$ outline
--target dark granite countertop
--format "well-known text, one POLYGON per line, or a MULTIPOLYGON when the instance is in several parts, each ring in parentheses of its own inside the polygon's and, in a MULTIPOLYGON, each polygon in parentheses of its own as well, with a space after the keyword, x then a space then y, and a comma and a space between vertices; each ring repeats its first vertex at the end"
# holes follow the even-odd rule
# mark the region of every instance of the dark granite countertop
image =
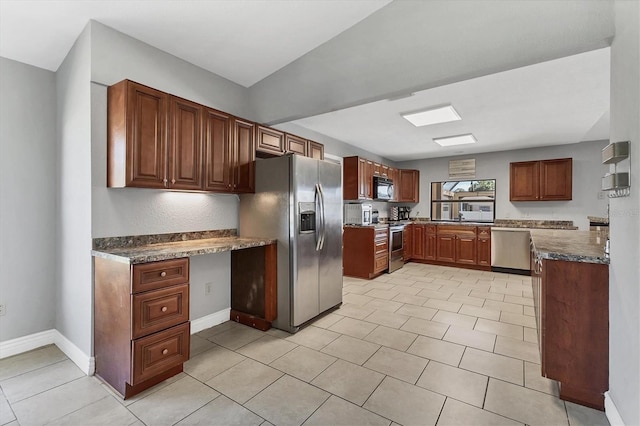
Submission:
POLYGON ((530 232, 536 254, 543 259, 560 260, 591 263, 609 264, 609 258, 605 257, 604 250, 606 239, 596 232, 592 231, 560 230, 553 230, 531 229, 530 232))
POLYGON ((165 234, 94 239, 92 255, 124 263, 135 264, 223 252, 268 245, 278 241, 274 239, 241 237, 235 236, 235 230, 223 230, 221 231, 207 231, 195 233, 165 234))
POLYGON ((376 224, 366 225, 362 225, 348 224, 342 225, 346 228, 388 228, 389 225, 386 223, 378 223, 376 224))
POLYGON ((529 229, 559 229, 576 230, 579 228, 573 225, 573 221, 551 220, 539 220, 517 219, 497 219, 493 222, 474 222, 464 221, 460 222, 454 221, 433 221, 429 218, 413 218, 413 223, 444 225, 480 226, 496 227, 501 228, 521 228, 526 230, 529 229))

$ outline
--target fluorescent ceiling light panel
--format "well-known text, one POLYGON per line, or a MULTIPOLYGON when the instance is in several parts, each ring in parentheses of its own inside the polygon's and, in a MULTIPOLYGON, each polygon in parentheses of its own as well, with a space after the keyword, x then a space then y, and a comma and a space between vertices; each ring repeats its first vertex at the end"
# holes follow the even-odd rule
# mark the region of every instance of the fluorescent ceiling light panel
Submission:
POLYGON ((477 139, 471 134, 460 135, 447 137, 437 138, 433 138, 433 141, 440 145, 444 147, 467 144, 472 144, 477 142, 477 139))
POLYGON ((406 114, 402 114, 403 117, 417 127, 448 122, 461 120, 460 116, 451 104, 446 106, 419 112, 406 114))

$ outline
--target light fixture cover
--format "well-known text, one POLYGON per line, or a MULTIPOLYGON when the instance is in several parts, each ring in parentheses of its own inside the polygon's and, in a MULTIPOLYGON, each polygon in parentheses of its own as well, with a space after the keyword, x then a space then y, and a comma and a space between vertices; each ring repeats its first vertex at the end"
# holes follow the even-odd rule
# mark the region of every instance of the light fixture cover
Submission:
POLYGON ((453 136, 447 137, 437 138, 433 138, 433 141, 440 145, 445 147, 450 146, 468 144, 476 143, 477 139, 471 134, 464 134, 462 135, 453 136))
POLYGON ((451 104, 446 106, 439 107, 419 112, 403 114, 401 116, 410 122, 415 126, 418 127, 429 125, 461 120, 460 116, 451 104))

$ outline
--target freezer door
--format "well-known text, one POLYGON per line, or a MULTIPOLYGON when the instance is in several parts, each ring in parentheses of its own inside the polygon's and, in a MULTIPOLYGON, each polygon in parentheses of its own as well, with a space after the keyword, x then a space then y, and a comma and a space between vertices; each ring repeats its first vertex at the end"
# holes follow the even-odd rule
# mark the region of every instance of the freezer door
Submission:
POLYGON ((342 303, 342 289, 343 285, 342 264, 342 192, 341 169, 339 165, 324 161, 318 161, 319 186, 321 191, 321 198, 324 202, 322 232, 322 247, 319 254, 319 313, 323 312, 332 307, 342 303))
POLYGON ((320 236, 321 224, 319 194, 317 190, 318 174, 318 161, 313 159, 295 155, 291 157, 292 171, 292 198, 294 213, 295 228, 292 236, 291 289, 291 324, 294 328, 300 325, 319 314, 318 274, 319 256, 316 250, 320 236), (313 216, 313 224, 309 223, 311 217, 310 210, 315 212, 313 216))

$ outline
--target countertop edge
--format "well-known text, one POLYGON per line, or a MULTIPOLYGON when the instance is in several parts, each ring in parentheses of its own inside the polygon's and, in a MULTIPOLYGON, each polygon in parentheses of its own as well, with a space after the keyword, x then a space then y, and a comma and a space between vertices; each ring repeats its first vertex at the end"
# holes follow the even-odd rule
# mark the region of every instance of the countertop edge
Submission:
POLYGON ((151 262, 202 255, 219 253, 256 247, 265 246, 277 243, 277 239, 265 238, 237 237, 223 237, 208 239, 213 243, 209 246, 201 246, 202 240, 191 240, 188 242, 181 242, 181 246, 172 250, 171 243, 167 243, 155 244, 129 248, 124 252, 113 252, 105 250, 91 250, 92 256, 103 258, 122 263, 131 264, 135 264, 151 262), (193 248, 185 247, 190 242, 199 245, 193 248))

